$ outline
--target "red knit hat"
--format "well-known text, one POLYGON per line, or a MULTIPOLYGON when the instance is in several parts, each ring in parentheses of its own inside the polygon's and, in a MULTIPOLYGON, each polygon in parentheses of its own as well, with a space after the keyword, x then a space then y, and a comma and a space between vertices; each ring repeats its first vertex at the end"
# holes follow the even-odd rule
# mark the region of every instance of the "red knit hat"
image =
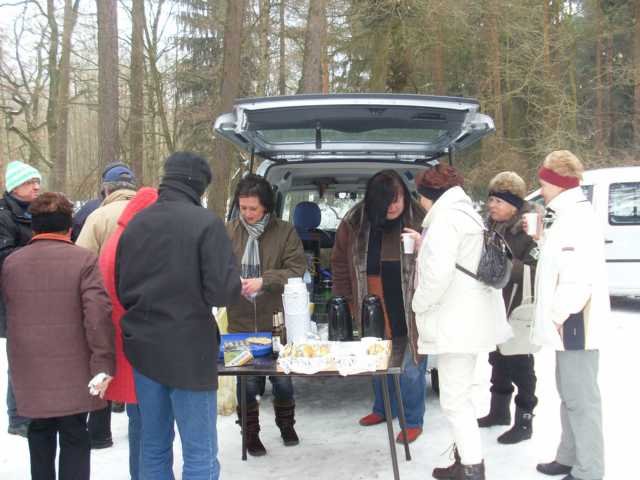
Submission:
POLYGON ((416 175, 415 182, 418 192, 422 195, 434 200, 451 187, 460 186, 464 185, 464 179, 461 173, 453 167, 445 164, 438 164, 436 167, 421 171, 416 175))

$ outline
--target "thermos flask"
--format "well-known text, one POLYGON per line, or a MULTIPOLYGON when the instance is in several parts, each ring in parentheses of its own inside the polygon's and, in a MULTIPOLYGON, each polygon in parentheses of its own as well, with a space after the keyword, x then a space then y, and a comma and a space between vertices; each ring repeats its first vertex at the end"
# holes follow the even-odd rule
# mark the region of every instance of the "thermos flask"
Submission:
POLYGON ((364 299, 362 304, 361 317, 363 337, 375 337, 383 339, 385 338, 385 324, 383 308, 380 299, 377 295, 367 295, 364 299))
POLYGON ((328 336, 330 341, 349 341, 353 339, 352 320, 348 303, 344 297, 340 296, 335 296, 329 300, 327 305, 328 323, 328 336))

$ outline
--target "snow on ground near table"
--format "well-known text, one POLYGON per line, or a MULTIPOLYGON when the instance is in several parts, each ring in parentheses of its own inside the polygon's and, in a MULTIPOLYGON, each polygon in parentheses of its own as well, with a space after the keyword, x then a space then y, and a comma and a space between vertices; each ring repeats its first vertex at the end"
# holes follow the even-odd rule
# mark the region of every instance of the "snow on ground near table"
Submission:
MULTIPOLYGON (((268 456, 241 461, 241 438, 234 416, 218 417, 219 460, 222 466, 221 478, 290 479, 306 475, 316 479, 392 479, 391 463, 385 424, 365 428, 358 425, 357 420, 371 410, 372 393, 369 380, 363 378, 299 379, 294 380, 297 396, 296 427, 302 443, 295 447, 283 447, 274 419, 270 394, 265 395, 261 412, 262 439, 268 451, 268 456)), ((636 454, 634 447, 640 422, 635 412, 635 400, 639 397, 637 347, 640 337, 640 301, 617 300, 611 322, 611 333, 601 354, 600 383, 603 399, 607 479, 618 480, 629 477, 627 473, 636 454)), ((533 439, 510 447, 501 445, 494 439, 507 428, 497 427, 481 430, 488 480, 529 480, 549 478, 535 472, 535 463, 553 460, 559 437, 559 402, 555 387, 554 352, 542 351, 536 357, 539 405, 535 413, 533 439)), ((429 386, 424 434, 411 446, 413 461, 405 462, 403 447, 397 448, 401 479, 430 479, 433 466, 449 465, 449 458, 444 453, 451 443, 446 422, 437 399, 429 386)), ((91 452, 92 480, 127 480, 128 476, 127 414, 112 414, 113 448, 91 452)), ((7 434, 7 418, 3 413, 0 417, 0 480, 29 479, 29 462, 27 440, 7 434)), ((490 368, 484 355, 477 368, 477 383, 474 393, 478 415, 484 415, 488 409, 490 368)), ((177 440, 174 445, 176 480, 181 478, 181 461, 180 444, 177 440)), ((4 398, 6 375, 0 375, 0 397, 4 398)), ((3 353, 0 357, 0 371, 6 370, 6 358, 3 353)), ((0 341, 0 349, 4 350, 4 341, 0 341)))

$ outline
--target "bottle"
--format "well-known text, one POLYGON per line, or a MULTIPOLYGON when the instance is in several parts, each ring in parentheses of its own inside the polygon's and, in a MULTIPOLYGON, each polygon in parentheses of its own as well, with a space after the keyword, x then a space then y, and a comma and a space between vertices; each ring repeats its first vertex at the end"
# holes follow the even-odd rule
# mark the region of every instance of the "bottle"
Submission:
POLYGON ((274 311, 272 318, 272 345, 273 357, 277 358, 282 347, 282 329, 280 323, 280 312, 274 311))
POLYGON ((281 344, 283 347, 288 343, 287 336, 287 331, 286 326, 284 320, 284 316, 283 312, 278 312, 279 325, 281 330, 280 338, 281 344))

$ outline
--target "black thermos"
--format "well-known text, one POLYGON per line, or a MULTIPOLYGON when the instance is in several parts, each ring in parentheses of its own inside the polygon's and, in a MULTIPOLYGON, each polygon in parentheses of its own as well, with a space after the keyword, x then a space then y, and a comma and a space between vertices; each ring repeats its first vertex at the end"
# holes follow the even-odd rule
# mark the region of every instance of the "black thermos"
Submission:
POLYGON ((375 337, 383 339, 385 338, 385 324, 383 308, 380 299, 377 295, 367 295, 363 300, 361 313, 362 331, 362 337, 375 337))
POLYGON ((340 296, 332 297, 327 304, 328 324, 328 337, 330 341, 349 341, 353 339, 352 320, 348 303, 344 297, 340 296))

